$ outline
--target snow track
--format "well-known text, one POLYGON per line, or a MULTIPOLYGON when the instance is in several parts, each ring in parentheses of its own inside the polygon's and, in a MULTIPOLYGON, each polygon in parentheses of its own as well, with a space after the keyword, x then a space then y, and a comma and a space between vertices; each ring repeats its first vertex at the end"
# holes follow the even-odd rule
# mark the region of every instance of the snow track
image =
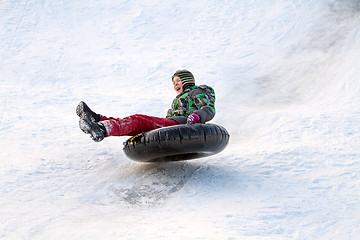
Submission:
POLYGON ((358 0, 282 1, 127 1, 54 1, 42 0, 22 1, 5 0, 0 3, 0 239, 359 239, 360 235, 360 149, 360 67, 360 4, 358 0), (174 96, 170 76, 175 70, 184 68, 193 71, 197 84, 207 84, 215 88, 217 114, 213 122, 225 126, 231 136, 229 147, 220 154, 207 158, 185 162, 150 164, 140 164, 127 159, 122 152, 122 143, 127 137, 109 138, 97 144, 79 130, 75 107, 83 99, 94 111, 109 116, 123 117, 135 113, 164 116, 174 96))

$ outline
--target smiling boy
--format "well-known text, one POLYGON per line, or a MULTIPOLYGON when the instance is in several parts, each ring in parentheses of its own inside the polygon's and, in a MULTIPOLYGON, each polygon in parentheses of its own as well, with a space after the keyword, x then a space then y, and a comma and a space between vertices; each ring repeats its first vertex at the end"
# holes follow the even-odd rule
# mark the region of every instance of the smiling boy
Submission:
POLYGON ((211 87, 204 85, 196 86, 194 77, 192 73, 186 70, 177 70, 172 77, 173 87, 177 95, 172 104, 171 109, 168 110, 166 118, 162 118, 138 114, 133 115, 123 118, 106 117, 94 112, 82 101, 77 105, 76 112, 80 118, 79 123, 80 129, 85 133, 90 135, 93 140, 97 142, 102 141, 105 137, 114 136, 134 136, 140 133, 163 127, 181 124, 186 124, 204 123, 211 120, 215 115, 215 92, 211 87))

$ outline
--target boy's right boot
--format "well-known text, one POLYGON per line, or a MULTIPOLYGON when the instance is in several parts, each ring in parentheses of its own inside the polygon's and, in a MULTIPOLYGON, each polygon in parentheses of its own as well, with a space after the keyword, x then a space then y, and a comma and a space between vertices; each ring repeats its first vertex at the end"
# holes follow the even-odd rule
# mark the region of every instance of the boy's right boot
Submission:
POLYGON ((103 115, 97 114, 90 109, 82 100, 78 105, 76 109, 76 113, 80 118, 79 122, 79 126, 82 131, 87 134, 90 134, 92 139, 97 142, 99 142, 103 140, 107 135, 105 127, 100 123, 98 123, 103 115))
POLYGON ((99 122, 102 116, 101 114, 98 114, 94 112, 89 108, 85 102, 81 101, 78 105, 76 109, 76 114, 81 118, 88 118, 92 120, 94 122, 99 122))

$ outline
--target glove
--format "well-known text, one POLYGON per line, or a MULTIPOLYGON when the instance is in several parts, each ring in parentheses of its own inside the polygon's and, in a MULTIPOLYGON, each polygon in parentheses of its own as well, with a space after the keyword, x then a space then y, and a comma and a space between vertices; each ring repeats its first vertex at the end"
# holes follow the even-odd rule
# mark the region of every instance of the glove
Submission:
POLYGON ((190 124, 194 124, 200 121, 200 116, 198 114, 194 113, 193 113, 189 115, 187 119, 187 123, 190 124))

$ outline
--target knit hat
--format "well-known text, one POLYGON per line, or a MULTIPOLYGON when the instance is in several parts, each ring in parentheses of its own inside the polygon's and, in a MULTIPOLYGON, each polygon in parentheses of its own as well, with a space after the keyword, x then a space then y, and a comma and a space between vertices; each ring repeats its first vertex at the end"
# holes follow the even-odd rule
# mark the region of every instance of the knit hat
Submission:
POLYGON ((180 70, 176 71, 172 77, 172 79, 177 76, 178 77, 180 78, 183 86, 183 90, 184 90, 190 87, 195 86, 195 80, 193 74, 191 72, 184 69, 185 70, 180 70))

